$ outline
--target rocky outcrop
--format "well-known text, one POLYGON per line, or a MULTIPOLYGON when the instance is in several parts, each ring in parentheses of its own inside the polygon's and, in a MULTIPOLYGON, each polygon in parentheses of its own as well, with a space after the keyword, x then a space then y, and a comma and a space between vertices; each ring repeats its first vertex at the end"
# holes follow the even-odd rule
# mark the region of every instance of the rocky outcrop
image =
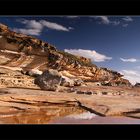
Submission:
POLYGON ((123 86, 132 87, 131 82, 130 84, 129 80, 121 78, 117 78, 109 81, 104 81, 100 84, 102 85, 109 86, 123 86))
POLYGON ((35 80, 35 84, 37 84, 41 89, 46 90, 54 91, 59 90, 59 86, 70 87, 76 86, 80 86, 83 82, 82 80, 78 79, 71 79, 65 76, 61 75, 61 73, 56 70, 50 69, 48 70, 46 70, 42 75, 38 76, 35 80))
POLYGON ((42 74, 42 75, 37 77, 35 80, 35 84, 37 84, 40 88, 44 90, 55 91, 57 90, 59 85, 60 85, 61 81, 61 75, 57 72, 59 71, 51 69, 46 71, 42 74))
POLYGON ((22 74, 18 71, 11 70, 7 68, 4 68, 0 67, 0 87, 16 87, 20 88, 18 87, 26 88, 30 88, 34 89, 38 88, 38 86, 34 84, 34 78, 29 76, 24 75, 22 74))
POLYGON ((90 59, 82 57, 83 56, 77 56, 61 51, 57 50, 54 46, 46 42, 44 42, 34 37, 29 36, 11 31, 8 27, 2 24, 0 24, 0 65, 11 67, 14 67, 21 68, 23 73, 28 74, 26 75, 36 76, 41 75, 42 72, 46 71, 46 69, 57 69, 64 76, 75 79, 80 79, 86 82, 102 82, 109 81, 109 85, 115 85, 115 86, 123 84, 124 85, 130 85, 129 81, 122 78, 124 76, 119 73, 105 68, 100 68, 93 64, 90 59), (119 78, 119 84, 114 84, 114 82, 118 81, 119 78))
POLYGON ((133 86, 136 87, 140 87, 140 83, 137 83, 133 86))

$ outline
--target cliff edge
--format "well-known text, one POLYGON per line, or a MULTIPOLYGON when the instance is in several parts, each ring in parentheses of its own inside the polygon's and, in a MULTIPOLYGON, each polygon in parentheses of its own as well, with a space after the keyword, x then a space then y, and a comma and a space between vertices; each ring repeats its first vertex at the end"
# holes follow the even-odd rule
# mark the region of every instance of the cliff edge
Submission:
POLYGON ((62 73, 63 75, 68 77, 71 78, 79 78, 86 82, 99 82, 103 85, 118 86, 124 85, 125 86, 131 86, 131 84, 127 79, 123 79, 121 74, 115 71, 107 69, 108 68, 100 68, 93 64, 90 59, 81 56, 77 56, 67 53, 63 51, 57 50, 57 48, 52 45, 48 43, 31 36, 26 35, 12 31, 6 25, 0 24, 0 65, 3 66, 14 68, 20 68, 22 72, 26 73, 32 71, 33 71, 40 74, 46 70, 49 69, 55 69, 62 73))

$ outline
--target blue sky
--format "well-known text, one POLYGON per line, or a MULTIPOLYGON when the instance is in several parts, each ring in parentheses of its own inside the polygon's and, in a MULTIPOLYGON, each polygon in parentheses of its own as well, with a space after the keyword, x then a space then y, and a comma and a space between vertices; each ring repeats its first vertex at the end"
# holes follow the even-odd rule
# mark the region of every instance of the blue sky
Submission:
POLYGON ((57 49, 66 51, 73 54, 80 55, 87 57, 91 59, 93 63, 100 67, 106 67, 118 71, 123 74, 125 78, 129 79, 133 84, 136 82, 140 82, 140 40, 140 17, 132 16, 29 16, 24 16, 6 17, 2 16, 4 17, 0 17, 0 22, 9 26, 11 30, 29 35, 34 36, 47 42, 48 42, 57 47, 57 49))

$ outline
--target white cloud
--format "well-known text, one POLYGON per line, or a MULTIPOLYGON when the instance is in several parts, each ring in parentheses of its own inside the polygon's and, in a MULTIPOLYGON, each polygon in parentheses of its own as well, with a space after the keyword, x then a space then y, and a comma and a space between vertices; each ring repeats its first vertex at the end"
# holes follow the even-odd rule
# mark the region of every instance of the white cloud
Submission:
POLYGON ((14 28, 13 30, 17 32, 29 35, 38 35, 36 36, 40 35, 44 27, 48 27, 47 28, 59 31, 67 31, 67 32, 75 28, 69 27, 68 28, 62 25, 52 22, 50 22, 46 20, 38 20, 40 21, 32 20, 20 19, 20 20, 18 19, 17 21, 23 24, 25 24, 25 28, 14 28))
POLYGON ((96 19, 100 19, 102 24, 110 24, 110 21, 108 17, 106 16, 97 16, 93 17, 96 19))
POLYGON ((128 26, 128 24, 124 24, 121 26, 126 27, 128 26))
MULTIPOLYGON (((133 70, 123 70, 124 73, 131 75, 137 75, 137 72, 133 70)), ((139 74, 139 76, 140 76, 140 75, 139 74)))
POLYGON ((40 20, 40 22, 42 25, 47 27, 51 29, 62 31, 69 31, 69 29, 68 28, 56 23, 47 21, 45 20, 40 20))
POLYGON ((106 16, 90 16, 90 17, 101 20, 102 21, 98 23, 103 24, 109 25, 110 24, 116 26, 120 24, 122 22, 114 20, 113 21, 108 18, 110 17, 106 16))
POLYGON ((133 21, 133 19, 129 16, 125 16, 127 17, 122 18, 124 21, 129 22, 133 21))
POLYGON ((112 24, 116 26, 120 24, 120 21, 111 21, 112 24))
POLYGON ((71 27, 68 27, 69 30, 73 30, 75 28, 71 27))
POLYGON ((136 66, 135 68, 140 69, 140 66, 136 66))
POLYGON ((122 70, 120 73, 124 75, 124 78, 128 79, 132 84, 135 84, 136 82, 140 82, 140 73, 138 71, 130 70, 122 70))
POLYGON ((28 35, 36 35, 36 36, 40 35, 41 31, 42 30, 34 29, 30 29, 18 28, 14 28, 13 31, 20 33, 22 33, 28 35))
POLYGON ((72 54, 82 56, 88 58, 89 58, 94 62, 102 62, 106 60, 111 60, 112 58, 113 57, 109 57, 103 54, 101 54, 97 52, 94 50, 90 50, 76 49, 65 49, 64 51, 72 54))
POLYGON ((132 22, 133 20, 131 17, 127 16, 118 20, 110 20, 110 17, 106 16, 88 16, 97 20, 98 20, 102 21, 98 23, 100 24, 113 25, 115 26, 122 25, 122 27, 127 27, 128 26, 128 22, 132 22), (125 20, 125 24, 124 22, 125 20))
POLYGON ((28 28, 41 29, 43 28, 43 25, 39 22, 35 20, 28 20, 24 19, 26 20, 21 20, 21 23, 26 24, 27 29, 28 28))
POLYGON ((22 19, 18 19, 17 22, 21 22, 19 23, 25 24, 25 28, 13 28, 13 31, 25 34, 30 35, 34 35, 39 36, 41 34, 43 27, 43 25, 39 22, 35 20, 30 20, 22 19))
POLYGON ((137 62, 138 60, 134 58, 125 59, 123 58, 119 58, 124 62, 137 62))
POLYGON ((79 18, 79 16, 65 16, 65 17, 73 19, 74 18, 79 18))

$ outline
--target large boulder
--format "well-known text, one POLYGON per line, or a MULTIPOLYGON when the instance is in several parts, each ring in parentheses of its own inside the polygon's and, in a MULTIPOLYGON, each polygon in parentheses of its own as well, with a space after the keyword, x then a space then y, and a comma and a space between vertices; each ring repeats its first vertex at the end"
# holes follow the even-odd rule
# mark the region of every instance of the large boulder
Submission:
POLYGON ((35 84, 37 84, 41 89, 45 90, 56 91, 58 89, 59 91, 60 86, 67 87, 80 86, 83 82, 82 80, 78 79, 71 79, 65 76, 64 76, 59 72, 57 70, 49 69, 50 70, 46 70, 42 75, 38 76, 35 80, 35 84))
POLYGON ((61 75, 57 70, 49 69, 50 70, 46 70, 42 75, 38 76, 35 80, 35 84, 37 84, 40 88, 44 90, 55 91, 57 90, 61 82, 62 76, 61 75))

